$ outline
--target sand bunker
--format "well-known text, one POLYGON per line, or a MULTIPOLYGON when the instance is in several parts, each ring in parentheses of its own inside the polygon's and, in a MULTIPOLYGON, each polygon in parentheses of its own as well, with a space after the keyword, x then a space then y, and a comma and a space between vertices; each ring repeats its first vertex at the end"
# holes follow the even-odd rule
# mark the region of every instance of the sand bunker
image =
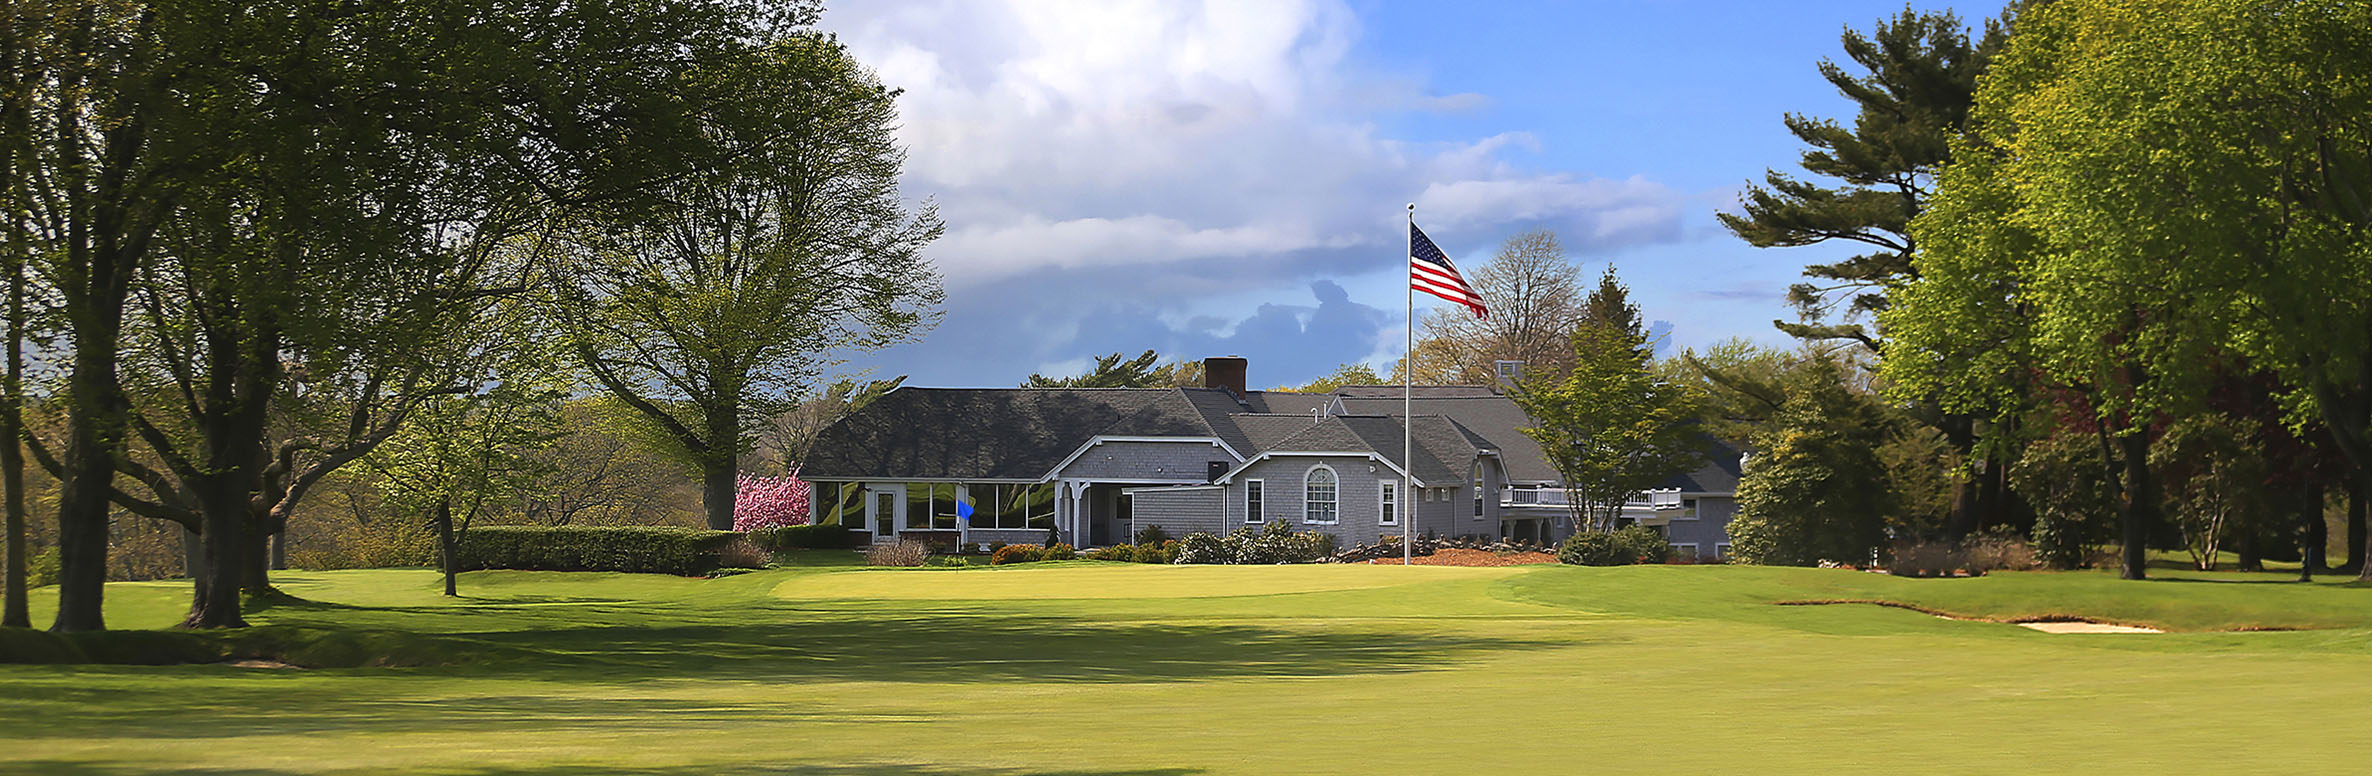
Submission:
POLYGON ((1895 601, 1866 599, 1829 599, 1819 600, 1779 601, 1774 603, 1783 606, 1808 606, 1850 604, 1863 604, 1915 611, 1941 619, 1966 622, 1985 622, 2017 625, 2041 632, 2059 634, 2105 634, 2164 633, 2159 629, 2099 622, 2073 617, 2051 616, 2039 618, 2014 618, 2002 619, 1960 616, 1952 613, 1895 601))
POLYGON ((2062 634, 2090 634, 2163 633, 2162 629, 2092 622, 2019 622, 2019 626, 2047 633, 2062 634))

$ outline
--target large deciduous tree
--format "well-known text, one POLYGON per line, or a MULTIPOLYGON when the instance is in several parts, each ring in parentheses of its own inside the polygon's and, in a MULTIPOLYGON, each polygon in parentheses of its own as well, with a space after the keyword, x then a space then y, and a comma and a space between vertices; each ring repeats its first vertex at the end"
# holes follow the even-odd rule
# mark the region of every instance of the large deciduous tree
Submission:
POLYGON ((714 162, 698 173, 653 186, 646 200, 593 219, 576 219, 553 244, 558 263, 552 316, 580 365, 604 388, 662 433, 670 448, 700 472, 709 526, 730 529, 738 460, 750 449, 760 426, 819 378, 832 355, 905 341, 932 324, 943 292, 921 249, 942 231, 933 209, 909 212, 895 186, 904 155, 893 140, 895 96, 831 37, 790 33, 738 54, 701 63, 686 86, 701 96, 692 120, 707 143, 690 151, 714 162))
POLYGON ((308 486, 392 434, 412 402, 452 387, 460 330, 504 281, 484 271, 530 214, 600 200, 638 180, 669 177, 687 161, 672 152, 688 64, 814 14, 811 3, 770 10, 737 0, 659 4, 592 1, 492 5, 478 0, 430 0, 399 5, 60 2, 8 19, 44 34, 29 128, 34 237, 59 300, 74 363, 63 389, 70 415, 62 457, 33 450, 65 483, 60 501, 61 599, 57 630, 98 629, 109 503, 199 529, 205 545, 190 625, 237 626, 239 590, 262 586, 263 538, 277 532, 308 486), (327 405, 338 405, 328 434, 278 424, 327 405), (124 356, 140 364, 129 391, 118 364, 124 356), (117 488, 119 473, 149 492, 145 498, 117 488), (123 454, 132 429, 145 449, 123 454))
MULTIPOLYGON (((1922 218, 1914 233, 1964 231, 1951 247, 1927 237, 1924 254, 1966 253, 1971 282, 1939 291, 1937 301, 1987 288, 2008 293, 1983 305, 2016 310, 2037 367, 2060 382, 2085 388, 2121 459, 2126 575, 2137 578, 2158 502, 2146 458, 2150 431, 2168 414, 2197 412, 2203 389, 2220 372, 2271 368, 2281 377, 2294 428, 2317 419, 2351 460, 2359 482, 2372 473, 2372 256, 2372 128, 2362 118, 2372 113, 2372 7, 2344 2, 2253 3, 2236 0, 2157 0, 2135 3, 2066 0, 2031 8, 1980 90, 1974 137, 1943 178, 1946 193, 1967 185, 1985 200, 1964 219, 1922 218)), ((1958 347, 1931 349, 1948 361, 1958 347)))
POLYGON ((1503 360, 1524 361, 1528 373, 1550 376, 1561 375, 1574 359, 1570 341, 1580 319, 1582 298, 1576 267, 1568 260, 1556 233, 1537 229, 1508 238, 1489 262, 1474 268, 1467 279, 1491 314, 1480 319, 1463 308, 1434 308, 1421 320, 1420 359, 1447 360, 1439 364, 1420 363, 1420 369, 1435 370, 1438 383, 1491 384, 1497 377, 1493 363, 1503 360))

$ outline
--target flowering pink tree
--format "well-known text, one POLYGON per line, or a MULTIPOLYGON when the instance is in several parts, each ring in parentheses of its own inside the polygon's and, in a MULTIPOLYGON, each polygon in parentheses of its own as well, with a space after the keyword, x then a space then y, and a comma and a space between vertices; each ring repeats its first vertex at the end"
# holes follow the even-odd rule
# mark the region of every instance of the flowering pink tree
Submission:
POLYGON ((749 531, 764 528, 804 525, 809 524, 809 485, 794 473, 784 477, 765 477, 742 472, 737 476, 734 531, 749 531))

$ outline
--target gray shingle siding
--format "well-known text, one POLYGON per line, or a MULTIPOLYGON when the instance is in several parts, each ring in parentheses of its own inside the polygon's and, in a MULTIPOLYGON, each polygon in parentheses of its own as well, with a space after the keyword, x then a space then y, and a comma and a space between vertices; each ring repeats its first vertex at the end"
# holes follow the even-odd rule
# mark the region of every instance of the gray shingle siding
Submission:
POLYGON ((1710 559, 1717 555, 1717 545, 1728 543, 1727 527, 1737 511, 1734 497, 1720 496, 1696 497, 1697 520, 1672 520, 1666 527, 1667 539, 1675 544, 1696 544, 1700 557, 1710 559))
POLYGON ((1063 467, 1056 477, 1116 481, 1149 479, 1160 480, 1205 481, 1210 460, 1226 462, 1231 468, 1236 461, 1225 450, 1206 441, 1181 440, 1174 442, 1142 442, 1114 441, 1091 446, 1075 460, 1063 467))
POLYGON ((1160 526, 1171 538, 1180 538, 1194 532, 1226 533, 1236 527, 1226 524, 1223 505, 1228 493, 1227 489, 1211 487, 1169 489, 1153 488, 1137 490, 1132 499, 1132 513, 1137 533, 1151 526, 1160 526))

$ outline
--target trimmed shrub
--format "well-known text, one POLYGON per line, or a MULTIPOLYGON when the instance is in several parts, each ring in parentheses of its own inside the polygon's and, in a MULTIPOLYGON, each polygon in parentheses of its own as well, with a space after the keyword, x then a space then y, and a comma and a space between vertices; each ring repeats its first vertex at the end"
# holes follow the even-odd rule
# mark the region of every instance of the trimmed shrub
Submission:
POLYGON ((769 551, 783 551, 795 549, 848 549, 857 545, 857 533, 846 526, 838 525, 798 525, 757 529, 747 532, 748 538, 758 546, 769 551))
POLYGON ((991 565, 999 566, 1020 563, 1036 562, 1045 559, 1047 548, 1037 545, 1018 544, 1002 546, 993 551, 991 558, 991 565))
POLYGON ((1043 560, 1055 561, 1072 560, 1077 557, 1076 550, 1068 543, 1057 542, 1046 547, 1043 560))
POLYGON ((1649 527, 1634 525, 1617 530, 1612 534, 1622 555, 1632 563, 1649 564, 1662 564, 1669 560, 1673 552, 1672 546, 1663 535, 1649 527))
POLYGON ((1165 543, 1157 548, 1167 562, 1186 564, 1270 564, 1315 562, 1328 559, 1336 552, 1335 538, 1331 535, 1317 532, 1293 532, 1289 524, 1280 521, 1269 523, 1257 529, 1243 527, 1223 537, 1207 533, 1190 534, 1182 541, 1165 543))
POLYGON ((65 664, 90 662, 90 657, 67 635, 52 634, 46 631, 23 628, 0 628, 0 664, 65 664))
POLYGON ((1091 560, 1159 564, 1174 563, 1179 554, 1181 542, 1174 540, 1164 540, 1159 542, 1150 542, 1130 545, 1126 544, 1094 549, 1082 554, 1084 558, 1091 560))
POLYGON ((1232 554, 1224 539, 1212 533, 1204 532, 1189 533, 1180 543, 1179 551, 1172 562, 1179 564, 1225 564, 1232 563, 1232 554))
POLYGON ((468 530, 459 542, 458 565, 463 570, 498 569, 569 571, 604 571, 701 576, 721 566, 726 545, 741 537, 736 533, 676 527, 485 526, 468 530))
POLYGON ((1610 566, 1625 565, 1631 562, 1621 541, 1612 533, 1581 532, 1570 537, 1558 548, 1557 557, 1560 563, 1572 565, 1599 566, 1610 566))
POLYGON ((893 542, 876 543, 869 546, 866 552, 866 564, 872 566, 917 567, 924 565, 929 557, 929 547, 922 542, 911 539, 900 539, 893 542))

